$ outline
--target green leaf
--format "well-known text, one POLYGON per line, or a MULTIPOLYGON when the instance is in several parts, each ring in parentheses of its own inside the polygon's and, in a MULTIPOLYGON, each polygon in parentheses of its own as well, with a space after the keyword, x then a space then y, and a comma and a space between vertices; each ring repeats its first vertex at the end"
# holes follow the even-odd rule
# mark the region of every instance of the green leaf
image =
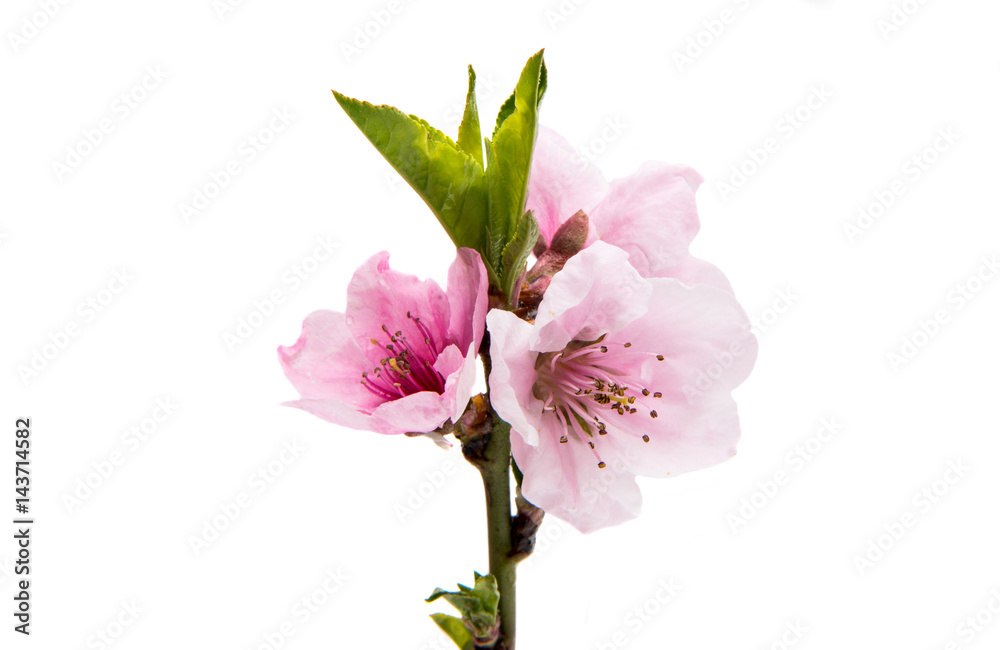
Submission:
POLYGON ((516 226, 513 237, 508 241, 502 252, 501 266, 506 272, 503 283, 502 288, 510 306, 516 305, 519 289, 516 285, 521 276, 525 263, 535 244, 538 239, 540 232, 537 222, 532 212, 528 211, 522 217, 516 226))
POLYGON ((500 128, 505 119, 514 112, 515 108, 516 93, 512 93, 504 103, 501 108, 498 114, 497 120, 492 137, 495 139, 500 128))
POLYGON ((538 97, 538 104, 540 105, 541 102, 547 89, 547 69, 543 59, 541 67, 539 84, 538 97))
POLYGON ((442 631, 462 650, 474 650, 475 646, 474 638, 471 632, 459 618, 449 615, 441 613, 437 613, 430 616, 442 631))
POLYGON ((503 274, 502 259, 502 254, 508 238, 507 233, 506 214, 497 197, 503 196, 505 189, 505 178, 498 160, 498 155, 494 143, 487 139, 485 143, 487 166, 488 200, 488 207, 489 215, 487 229, 487 259, 495 268, 499 275, 503 274))
POLYGON ((461 148, 446 135, 415 116, 405 114, 392 106, 377 106, 345 96, 333 90, 336 100, 365 136, 429 206, 456 246, 471 247, 483 253, 486 249, 486 230, 489 209, 487 180, 481 162, 461 148))
POLYGON ((523 263, 536 241, 531 239, 528 251, 522 255, 522 241, 532 226, 537 233, 537 224, 531 225, 533 218, 526 224, 524 215, 531 162, 537 131, 537 109, 547 83, 547 72, 544 65, 543 49, 530 58, 522 72, 513 93, 500 110, 492 140, 486 140, 487 178, 489 200, 488 237, 488 258, 494 266, 509 304, 516 304, 517 296, 510 293, 514 288, 523 263), (519 242, 511 246, 516 236, 519 242))
POLYGON ((497 639, 499 632, 499 618, 498 609, 500 597, 496 580, 492 575, 483 576, 475 572, 475 584, 473 589, 459 583, 457 592, 451 592, 436 588, 426 602, 432 602, 442 597, 461 613, 461 622, 472 633, 472 637, 477 645, 488 645, 497 639))
POLYGON ((468 65, 469 81, 465 110, 462 121, 459 127, 457 143, 460 149, 473 156, 482 167, 483 163, 483 146, 476 100, 475 87, 476 76, 473 67, 468 65))
MULTIPOLYGON (((508 97, 502 106, 499 112, 493 136, 494 139, 501 125, 508 116, 514 112, 516 99, 516 91, 508 97)), ((542 59, 538 89, 538 98, 536 106, 540 104, 547 88, 547 69, 542 59)))

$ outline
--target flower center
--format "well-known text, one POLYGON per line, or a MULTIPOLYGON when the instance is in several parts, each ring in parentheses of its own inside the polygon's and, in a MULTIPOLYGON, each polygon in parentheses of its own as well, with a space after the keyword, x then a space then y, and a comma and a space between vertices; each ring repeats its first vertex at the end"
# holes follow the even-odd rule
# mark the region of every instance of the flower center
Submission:
POLYGON ((445 379, 432 367, 440 353, 430 331, 414 316, 408 311, 406 315, 408 320, 412 322, 422 341, 414 345, 401 330, 391 331, 384 323, 381 327, 382 336, 389 341, 381 341, 377 338, 371 338, 370 343, 384 352, 386 356, 381 358, 378 366, 371 371, 362 373, 361 384, 372 393, 387 400, 394 400, 417 392, 428 391, 443 393, 445 388, 445 379))
MULTIPOLYGON (((533 395, 543 402, 543 410, 551 412, 566 429, 566 433, 560 437, 560 443, 568 443, 571 436, 588 444, 598 461, 598 467, 605 468, 606 464, 601 458, 595 443, 596 438, 612 433, 624 435, 637 435, 630 431, 624 416, 644 415, 654 419, 658 417, 654 400, 662 397, 662 393, 640 386, 641 382, 623 369, 627 367, 638 368, 651 356, 663 362, 663 355, 633 350, 631 343, 603 343, 605 335, 594 341, 573 341, 560 352, 539 353, 535 365, 538 379, 533 387, 533 395)), ((642 440, 649 443, 649 436, 643 433, 642 440)))

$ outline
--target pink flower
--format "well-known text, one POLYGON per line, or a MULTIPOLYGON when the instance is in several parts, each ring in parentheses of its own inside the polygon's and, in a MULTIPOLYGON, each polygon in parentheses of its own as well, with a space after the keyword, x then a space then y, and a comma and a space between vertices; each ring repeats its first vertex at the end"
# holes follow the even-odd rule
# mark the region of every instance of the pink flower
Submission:
POLYGON ((673 278, 644 278, 628 263, 629 253, 599 241, 571 258, 550 282, 533 325, 505 311, 492 310, 486 319, 491 336, 491 405, 512 427, 513 456, 524 475, 522 491, 527 501, 587 532, 637 517, 642 499, 633 476, 667 477, 713 465, 732 457, 741 431, 731 390, 746 378, 755 361, 757 349, 747 316, 731 293, 703 284, 687 285, 673 278))
POLYGON ((674 277, 688 284, 703 283, 732 292, 726 277, 714 265, 689 255, 688 246, 700 228, 694 193, 703 180, 697 172, 685 166, 658 162, 646 162, 632 175, 608 183, 598 169, 576 152, 567 140, 549 128, 540 127, 533 155, 526 209, 533 210, 544 242, 549 245, 560 225, 581 209, 588 215, 590 227, 587 244, 602 240, 629 252, 629 262, 645 277, 674 277))
POLYGON ((324 310, 315 311, 305 319, 299 340, 292 346, 278 348, 283 370, 303 399, 286 403, 341 426, 390 434, 432 431, 449 419, 458 420, 471 396, 477 370, 476 357, 484 333, 488 279, 478 252, 461 247, 449 272, 447 294, 433 280, 421 281, 414 276, 390 270, 386 251, 373 256, 356 271, 348 287, 346 313, 324 310))

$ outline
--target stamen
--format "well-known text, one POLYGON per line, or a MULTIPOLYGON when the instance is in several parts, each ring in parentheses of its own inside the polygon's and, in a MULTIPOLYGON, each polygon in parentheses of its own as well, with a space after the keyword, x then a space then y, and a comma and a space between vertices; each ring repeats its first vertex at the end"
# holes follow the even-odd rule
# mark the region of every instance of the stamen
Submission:
POLYGON ((391 331, 386 324, 381 324, 381 329, 391 343, 382 344, 377 338, 369 338, 370 343, 384 351, 388 355, 380 359, 378 367, 374 369, 372 377, 366 372, 362 374, 362 383, 370 392, 384 399, 393 399, 424 391, 444 392, 445 380, 433 367, 433 363, 437 356, 437 352, 430 343, 429 331, 407 311, 407 316, 416 323, 419 330, 427 335, 425 341, 431 354, 419 354, 408 345, 407 338, 401 330, 391 331))
MULTIPOLYGON (((558 439, 561 444, 566 444, 572 436, 585 443, 596 456, 596 438, 610 434, 632 436, 641 436, 644 442, 649 443, 649 436, 629 428, 625 422, 612 424, 607 416, 609 411, 622 417, 644 412, 654 419, 659 415, 645 399, 662 397, 662 393, 643 387, 633 389, 626 385, 639 379, 621 369, 655 356, 657 360, 665 360, 665 356, 644 351, 635 351, 631 342, 620 343, 605 341, 605 335, 593 341, 572 341, 563 351, 540 354, 535 363, 538 375, 532 394, 543 402, 542 411, 554 413, 559 424, 567 432, 558 439)), ((606 467, 598 455, 599 467, 606 467)))

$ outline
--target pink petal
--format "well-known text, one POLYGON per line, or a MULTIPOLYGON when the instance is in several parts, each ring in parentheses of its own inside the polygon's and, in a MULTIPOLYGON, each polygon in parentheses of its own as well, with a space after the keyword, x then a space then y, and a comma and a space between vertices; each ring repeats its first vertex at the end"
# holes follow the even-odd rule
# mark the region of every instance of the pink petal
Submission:
POLYGON ((667 277, 674 278, 689 286, 697 284, 705 284, 727 292, 733 294, 733 288, 726 276, 718 267, 704 260, 689 255, 684 257, 679 264, 661 269, 657 272, 647 277, 667 277))
POLYGON ((596 242, 569 260, 561 271, 554 276, 539 307, 535 322, 536 332, 531 348, 538 351, 553 351, 561 349, 572 340, 592 340, 607 332, 617 331, 645 314, 648 309, 652 286, 628 263, 629 255, 622 250, 602 242, 596 242))
POLYGON ((687 286, 671 278, 652 278, 653 292, 646 318, 632 323, 615 335, 618 340, 628 340, 641 350, 656 351, 666 357, 664 362, 650 362, 649 367, 656 373, 666 372, 671 385, 666 388, 680 393, 684 387, 695 387, 703 374, 712 373, 711 384, 699 392, 729 392, 745 380, 753 366, 757 355, 757 342, 752 333, 748 316, 732 294, 706 285, 687 286))
POLYGON ((299 339, 293 346, 281 346, 278 350, 280 363, 286 376, 303 398, 314 399, 333 398, 363 410, 373 410, 383 399, 371 393, 361 384, 362 372, 370 369, 369 361, 363 354, 346 326, 344 314, 327 310, 319 310, 310 314, 304 321, 299 339))
POLYGON ((519 469, 523 472, 522 493, 527 500, 554 516, 566 521, 582 532, 587 533, 635 518, 640 512, 642 499, 639 489, 630 471, 610 458, 606 460, 607 466, 603 469, 598 467, 596 458, 586 444, 573 438, 566 444, 558 443, 561 431, 545 429, 536 448, 528 444, 519 435, 511 434, 512 452, 519 469))
POLYGON ((530 445, 537 445, 542 415, 542 403, 531 394, 536 377, 535 362, 537 354, 528 348, 533 332, 532 326, 509 312, 493 309, 487 316, 487 321, 490 337, 492 367, 490 377, 490 399, 493 407, 503 420, 511 424, 530 445))
POLYGON ((547 244, 551 242, 552 236, 563 222, 581 209, 588 213, 601 199, 607 191, 607 183, 599 170, 576 152, 568 141, 551 129, 540 126, 533 154, 526 207, 534 212, 542 236, 547 244))
POLYGON ((354 405, 335 398, 327 399, 304 399, 282 403, 282 405, 297 408, 332 423, 352 429, 372 431, 385 434, 396 434, 404 432, 396 430, 380 420, 366 413, 357 410, 354 405))
POLYGON ((485 318, 488 307, 488 277, 483 263, 478 252, 468 248, 458 248, 456 258, 449 270, 447 291, 450 307, 450 340, 458 345, 464 353, 473 343, 472 356, 476 356, 485 328, 485 318))
POLYGON ((439 355, 433 367, 446 380, 444 392, 441 396, 443 408, 453 422, 457 422, 464 411, 472 395, 478 369, 477 358, 475 352, 466 355, 455 345, 450 345, 439 355))
POLYGON ((716 464, 733 456, 740 434, 736 406, 729 393, 748 376, 756 360, 757 344, 745 312, 730 293, 704 285, 686 286, 673 279, 651 279, 654 289, 647 317, 615 334, 613 340, 632 343, 632 349, 664 355, 663 362, 651 357, 637 373, 648 390, 662 393, 662 398, 645 401, 655 407, 658 417, 654 419, 643 413, 632 415, 622 424, 633 436, 608 435, 605 441, 635 459, 630 468, 639 475, 659 476, 674 475, 716 464), (650 436, 649 444, 640 441, 643 434, 650 436))
POLYGON ((434 430, 447 420, 451 414, 442 395, 429 390, 409 395, 393 401, 387 401, 377 407, 373 413, 374 417, 384 422, 393 433, 418 432, 426 432, 434 430))
POLYGON ((389 267, 389 253, 382 252, 373 256, 358 268, 349 284, 347 294, 346 324, 373 367, 378 366, 380 359, 386 357, 385 350, 369 342, 374 337, 383 345, 389 343, 382 326, 391 333, 401 330, 416 351, 432 361, 440 350, 451 343, 449 333, 450 308, 447 296, 433 280, 421 281, 415 276, 394 271, 389 267), (407 318, 408 312, 431 333, 431 346, 437 346, 433 354, 423 343, 425 335, 413 320, 407 318))
POLYGON ((646 162, 633 175, 613 181, 608 193, 591 214, 592 236, 624 249, 630 254, 630 261, 643 276, 653 275, 663 268, 680 264, 688 253, 688 246, 700 227, 695 198, 695 190, 702 180, 699 174, 684 166, 653 162, 646 162))
POLYGON ((693 405, 680 402, 675 396, 665 395, 662 400, 657 400, 658 417, 654 420, 637 413, 627 425, 634 435, 610 434, 602 438, 599 449, 603 453, 615 454, 626 462, 630 471, 637 475, 663 478, 713 466, 734 457, 740 436, 740 426, 735 402, 728 393, 693 405), (644 432, 650 438, 648 443, 643 442, 641 436, 644 432))

